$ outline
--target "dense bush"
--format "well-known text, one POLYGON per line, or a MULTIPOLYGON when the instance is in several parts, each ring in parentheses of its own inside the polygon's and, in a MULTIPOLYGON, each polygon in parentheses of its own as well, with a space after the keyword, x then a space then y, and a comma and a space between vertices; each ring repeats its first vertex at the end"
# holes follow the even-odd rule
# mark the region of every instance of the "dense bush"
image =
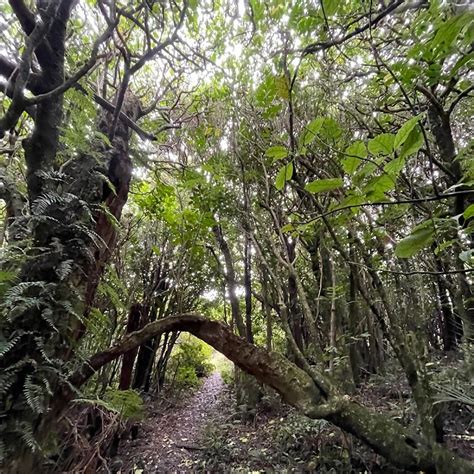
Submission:
POLYGON ((172 355, 170 362, 170 369, 168 373, 171 378, 171 383, 175 383, 179 386, 195 386, 199 383, 199 379, 208 375, 215 369, 210 360, 212 353, 212 348, 198 339, 192 336, 186 336, 186 338, 182 337, 179 341, 177 346, 172 355))

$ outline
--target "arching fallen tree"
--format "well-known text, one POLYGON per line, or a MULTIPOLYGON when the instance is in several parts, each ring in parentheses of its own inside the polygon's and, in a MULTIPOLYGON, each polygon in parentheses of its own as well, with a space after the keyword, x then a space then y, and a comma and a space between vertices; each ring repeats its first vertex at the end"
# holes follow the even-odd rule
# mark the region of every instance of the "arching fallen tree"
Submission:
MULTIPOLYGON (((377 453, 382 455, 395 466, 414 471, 453 473, 465 473, 472 472, 474 466, 469 462, 457 456, 439 444, 431 445, 414 431, 406 428, 386 415, 379 414, 361 405, 342 393, 334 383, 312 370, 303 370, 278 353, 268 351, 249 343, 234 334, 229 327, 219 322, 210 320, 198 314, 182 314, 150 323, 141 330, 130 334, 125 337, 114 346, 93 356, 78 370, 70 377, 69 382, 76 387, 80 387, 101 367, 150 339, 166 331, 187 331, 209 344, 227 357, 243 370, 251 374, 280 393, 284 400, 295 407, 307 416, 316 419, 325 419, 355 436, 367 444, 377 453)), ((54 413, 57 414, 75 394, 71 389, 63 386, 63 392, 57 395, 54 413)))

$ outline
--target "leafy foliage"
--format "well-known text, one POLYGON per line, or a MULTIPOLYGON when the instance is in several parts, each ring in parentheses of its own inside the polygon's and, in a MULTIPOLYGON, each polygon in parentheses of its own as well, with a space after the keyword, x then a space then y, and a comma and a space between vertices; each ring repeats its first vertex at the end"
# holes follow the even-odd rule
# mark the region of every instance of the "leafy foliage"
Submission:
POLYGON ((211 373, 214 367, 210 361, 210 357, 212 353, 212 349, 205 343, 189 335, 188 338, 179 342, 171 358, 170 363, 169 373, 174 379, 178 385, 185 386, 195 386, 199 383, 199 379, 211 373))

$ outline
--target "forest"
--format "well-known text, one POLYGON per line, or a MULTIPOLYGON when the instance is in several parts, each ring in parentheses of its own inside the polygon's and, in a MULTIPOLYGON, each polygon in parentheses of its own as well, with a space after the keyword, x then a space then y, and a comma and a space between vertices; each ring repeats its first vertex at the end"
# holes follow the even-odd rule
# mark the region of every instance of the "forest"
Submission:
POLYGON ((0 473, 284 472, 330 472, 467 474, 474 472, 474 198, 473 119, 474 4, 464 0, 0 0, 0 473))

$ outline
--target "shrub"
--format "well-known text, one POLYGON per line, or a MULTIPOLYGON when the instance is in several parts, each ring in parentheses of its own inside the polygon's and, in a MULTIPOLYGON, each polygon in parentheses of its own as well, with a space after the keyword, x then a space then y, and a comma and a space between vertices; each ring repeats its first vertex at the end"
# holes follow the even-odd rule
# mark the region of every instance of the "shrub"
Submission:
POLYGON ((231 365, 226 365, 221 368, 220 373, 223 380, 226 385, 232 385, 234 382, 234 367, 231 365))
POLYGON ((126 420, 136 420, 142 418, 144 414, 144 408, 143 401, 139 394, 134 390, 121 390, 109 389, 105 394, 104 399, 110 409, 121 414, 122 418, 126 420))
POLYGON ((180 340, 171 358, 169 368, 169 374, 178 385, 190 386, 194 386, 199 383, 199 379, 208 375, 215 369, 210 360, 212 353, 212 348, 198 339, 192 336, 188 336, 185 340, 180 340))

